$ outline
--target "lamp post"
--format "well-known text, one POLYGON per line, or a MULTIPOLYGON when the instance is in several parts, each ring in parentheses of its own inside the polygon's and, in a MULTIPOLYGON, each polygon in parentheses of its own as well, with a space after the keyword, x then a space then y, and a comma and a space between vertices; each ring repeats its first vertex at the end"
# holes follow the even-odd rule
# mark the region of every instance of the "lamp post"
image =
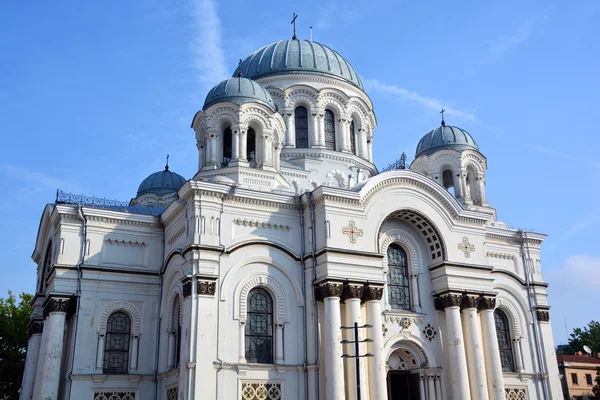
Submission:
POLYGON ((358 330, 365 328, 371 328, 374 326, 367 324, 360 326, 355 321, 353 326, 342 326, 341 329, 354 329, 354 340, 342 340, 341 343, 346 344, 354 343, 354 355, 344 354, 340 357, 345 358, 355 358, 356 367, 357 393, 357 400, 361 400, 360 368, 359 357, 372 357, 375 355, 368 353, 361 355, 359 349, 359 343, 369 343, 374 341, 370 338, 366 338, 362 340, 358 340, 358 330))

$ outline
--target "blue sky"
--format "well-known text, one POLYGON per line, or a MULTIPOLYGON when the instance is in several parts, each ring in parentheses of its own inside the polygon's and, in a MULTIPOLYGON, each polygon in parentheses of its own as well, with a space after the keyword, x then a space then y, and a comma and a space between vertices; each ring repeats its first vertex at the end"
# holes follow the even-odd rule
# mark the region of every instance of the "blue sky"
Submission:
POLYGON ((474 136, 488 160, 487 197, 505 223, 550 234, 543 248, 542 269, 550 285, 551 316, 557 344, 566 341, 565 317, 570 330, 600 316, 596 306, 600 284, 600 247, 597 243, 600 213, 597 148, 600 144, 599 79, 600 48, 597 32, 600 1, 411 2, 403 1, 310 1, 285 3, 205 0, 128 1, 117 2, 43 1, 6 3, 0 15, 0 123, 3 153, 0 157, 0 182, 2 215, 0 277, 0 297, 10 289, 16 292, 35 290, 35 265, 30 259, 43 206, 55 200, 56 189, 129 201, 144 177, 163 168, 165 155, 169 152, 171 169, 189 179, 196 171, 196 147, 190 121, 212 86, 233 73, 238 61, 265 44, 291 37, 291 14, 298 13, 298 36, 307 39, 312 25, 313 39, 328 45, 344 55, 359 72, 373 101, 379 124, 375 132, 374 158, 381 169, 406 152, 411 161, 420 136, 440 123, 439 108, 447 108, 446 122, 464 128, 474 136))

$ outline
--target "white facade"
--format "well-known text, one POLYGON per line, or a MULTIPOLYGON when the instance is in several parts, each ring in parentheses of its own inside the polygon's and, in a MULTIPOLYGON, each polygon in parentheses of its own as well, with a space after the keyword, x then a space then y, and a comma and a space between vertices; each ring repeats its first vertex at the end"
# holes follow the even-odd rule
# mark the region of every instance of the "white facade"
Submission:
POLYGON ((488 163, 479 150, 442 147, 418 156, 410 167, 379 174, 372 162, 372 144, 376 121, 371 101, 362 88, 334 74, 319 74, 300 70, 256 78, 272 97, 275 108, 258 103, 222 100, 197 113, 192 122, 199 150, 198 174, 171 193, 145 194, 131 201, 132 207, 89 207, 70 200, 45 207, 33 256, 39 267, 21 399, 127 400, 166 399, 316 399, 356 399, 359 382, 361 399, 475 400, 480 399, 562 399, 550 322, 546 287, 541 272, 540 247, 545 235, 514 230, 497 221, 485 195, 484 178, 488 163), (360 352, 374 355, 359 360, 360 383, 356 377, 355 358, 342 358, 342 354, 354 355, 354 344, 341 344, 342 339, 354 340, 354 332, 341 326, 371 325, 360 330, 360 352), (296 116, 299 105, 306 109, 307 146, 297 147, 302 120, 296 116), (389 259, 390 254, 405 254, 405 263, 389 259), (258 342, 258 354, 247 347, 258 342), (504 320, 506 331, 496 329, 504 320))

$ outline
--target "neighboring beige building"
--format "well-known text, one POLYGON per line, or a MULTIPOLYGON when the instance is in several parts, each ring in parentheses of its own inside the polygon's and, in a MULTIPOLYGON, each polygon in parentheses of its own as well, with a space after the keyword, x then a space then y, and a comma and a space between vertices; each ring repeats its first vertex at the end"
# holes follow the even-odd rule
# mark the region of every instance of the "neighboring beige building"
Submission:
POLYGON ((557 357, 559 366, 559 370, 562 376, 563 391, 566 399, 591 399, 595 398, 592 391, 594 386, 598 368, 600 365, 600 353, 597 354, 598 357, 589 356, 579 352, 574 355, 562 355, 557 357))

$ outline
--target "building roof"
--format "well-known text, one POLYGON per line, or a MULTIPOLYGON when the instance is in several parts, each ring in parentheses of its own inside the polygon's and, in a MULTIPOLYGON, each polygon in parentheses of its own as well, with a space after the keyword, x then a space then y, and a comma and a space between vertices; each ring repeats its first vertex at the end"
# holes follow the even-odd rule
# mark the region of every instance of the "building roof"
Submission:
POLYGON ((275 111, 274 103, 270 94, 258 83, 249 79, 242 77, 235 77, 222 81, 209 91, 204 103, 203 110, 205 110, 212 105, 221 102, 229 101, 240 105, 248 103, 259 103, 264 105, 275 111))
POLYGON ((331 75, 345 80, 364 90, 362 82, 356 71, 348 61, 338 53, 330 48, 317 42, 297 39, 281 40, 263 47, 254 52, 239 65, 233 76, 237 76, 239 72, 245 77, 252 79, 281 74, 300 73, 314 73, 331 75))
POLYGON ((479 151, 479 147, 471 135, 466 130, 453 126, 448 126, 442 123, 442 125, 426 133, 420 141, 417 146, 415 158, 421 155, 428 155, 440 150, 451 149, 459 151, 468 150, 472 150, 479 151))
POLYGON ((138 188, 137 197, 150 193, 160 196, 175 192, 177 192, 187 180, 180 175, 169 170, 168 166, 166 166, 165 170, 153 173, 145 179, 138 188))
POLYGON ((556 357, 559 362, 569 362, 584 363, 591 364, 600 365, 600 358, 596 357, 573 355, 560 355, 556 357))

